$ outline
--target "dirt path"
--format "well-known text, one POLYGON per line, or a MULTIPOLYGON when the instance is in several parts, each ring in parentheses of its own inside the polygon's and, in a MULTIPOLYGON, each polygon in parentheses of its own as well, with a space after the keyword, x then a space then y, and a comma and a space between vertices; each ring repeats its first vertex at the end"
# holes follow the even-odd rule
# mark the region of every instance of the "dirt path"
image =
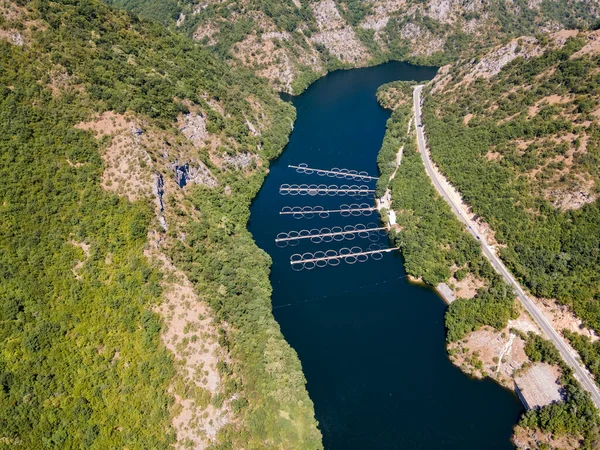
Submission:
MULTIPOLYGON (((376 206, 378 210, 383 208, 387 210, 387 214, 390 227, 398 228, 396 221, 396 216, 391 206, 391 195, 390 186, 391 182, 395 177, 397 173, 402 160, 404 145, 402 145, 399 149, 396 155, 395 162, 395 167, 394 171, 390 177, 388 183, 388 185, 384 194, 380 199, 376 199, 376 206)), ((413 118, 409 120, 407 131, 407 136, 410 134, 413 118)))

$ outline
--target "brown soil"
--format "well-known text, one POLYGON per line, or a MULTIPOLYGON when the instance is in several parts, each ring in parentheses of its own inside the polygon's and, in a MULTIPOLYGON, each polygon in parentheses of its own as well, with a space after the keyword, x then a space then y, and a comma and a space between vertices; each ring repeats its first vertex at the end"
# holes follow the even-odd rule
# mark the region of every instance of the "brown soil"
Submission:
POLYGON ((131 122, 131 118, 127 118, 123 115, 108 111, 107 111, 94 120, 87 122, 83 122, 75 125, 75 128, 92 131, 99 137, 107 135, 113 135, 126 129, 131 122))
POLYGON ((578 36, 579 34, 579 30, 573 30, 563 29, 565 30, 560 30, 556 32, 551 35, 552 39, 557 46, 561 46, 564 45, 569 38, 578 36))
POLYGON ((484 327, 473 332, 460 342, 451 344, 448 347, 451 361, 464 372, 478 378, 489 376, 504 386, 510 389, 514 389, 513 372, 529 360, 524 352, 524 343, 522 339, 506 330, 499 332, 489 327, 484 327))
POLYGON ((448 344, 448 351, 451 361, 464 372, 477 378, 490 377, 509 389, 514 389, 514 377, 516 371, 529 361, 524 351, 524 341, 517 335, 510 332, 512 328, 526 334, 530 332, 539 333, 539 329, 531 317, 527 314, 522 312, 518 318, 510 321, 505 329, 498 331, 490 327, 483 327, 471 333, 465 338, 458 342, 448 344))
POLYGON ((74 163, 68 158, 66 158, 66 162, 68 163, 70 167, 77 168, 84 166, 87 163, 80 163, 82 162, 74 163))
POLYGON ((579 58, 585 55, 594 55, 600 53, 600 30, 596 30, 587 34, 586 37, 588 40, 587 44, 580 50, 572 55, 571 59, 579 58))
POLYGON ((456 280, 454 277, 450 278, 448 283, 453 286, 453 290, 456 297, 459 298, 471 299, 477 294, 477 290, 481 288, 486 286, 486 284, 483 280, 479 279, 470 272, 467 276, 460 281, 456 280))
POLYGON ((204 38, 207 38, 207 45, 214 45, 218 42, 215 37, 219 31, 219 24, 211 22, 205 22, 197 28, 193 35, 193 39, 200 41, 204 40, 204 38))
POLYGON ((86 244, 85 242, 77 242, 72 240, 68 242, 74 246, 80 249, 83 253, 85 257, 84 260, 79 261, 73 266, 72 270, 73 274, 77 280, 81 280, 82 278, 79 272, 90 255, 90 244, 86 244))
POLYGON ((50 72, 48 86, 55 97, 60 97, 63 92, 70 92, 74 91, 81 95, 85 92, 84 86, 78 83, 77 79, 73 76, 68 74, 68 73, 64 67, 60 65, 56 65, 50 72))
POLYGON ((547 96, 539 100, 533 105, 529 107, 528 112, 528 117, 534 117, 539 111, 541 107, 545 105, 566 104, 571 102, 575 99, 570 96, 561 96, 555 94, 547 96))
POLYGON ((488 161, 495 161, 499 160, 504 156, 500 153, 491 151, 488 151, 485 156, 488 161))

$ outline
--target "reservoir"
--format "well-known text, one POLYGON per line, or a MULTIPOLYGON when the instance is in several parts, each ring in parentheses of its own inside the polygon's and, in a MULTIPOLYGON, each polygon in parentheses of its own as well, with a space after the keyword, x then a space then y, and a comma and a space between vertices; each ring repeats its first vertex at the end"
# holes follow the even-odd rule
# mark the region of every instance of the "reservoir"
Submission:
POLYGON ((377 174, 376 160, 390 113, 377 104, 376 89, 383 84, 395 80, 429 80, 435 75, 435 69, 393 62, 375 67, 334 72, 315 82, 306 92, 292 100, 298 115, 288 146, 280 158, 273 163, 263 186, 252 207, 249 227, 258 245, 272 257, 273 312, 286 339, 299 355, 326 449, 346 450, 407 449, 511 449, 510 436, 523 408, 515 395, 492 381, 471 379, 450 363, 445 350, 444 317, 446 306, 433 289, 408 283, 399 252, 387 253, 381 259, 298 271, 292 269, 289 258, 294 254, 357 247, 365 251, 372 245, 387 245, 387 238, 370 235, 371 239, 356 236, 353 240, 314 243, 307 239, 298 241, 296 246, 275 244, 278 233, 359 224, 378 224, 378 216, 343 217, 335 212, 327 218, 296 218, 278 213, 288 206, 319 206, 327 210, 339 209, 341 205, 366 203, 373 206, 373 195, 361 198, 326 195, 280 195, 281 184, 367 185, 374 190, 374 181, 351 181, 299 173, 287 166, 304 163, 313 168, 343 168, 377 174))

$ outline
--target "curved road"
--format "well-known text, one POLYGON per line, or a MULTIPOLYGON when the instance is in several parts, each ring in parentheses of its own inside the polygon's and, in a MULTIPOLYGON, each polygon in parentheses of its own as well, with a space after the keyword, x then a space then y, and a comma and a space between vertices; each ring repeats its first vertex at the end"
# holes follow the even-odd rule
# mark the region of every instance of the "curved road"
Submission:
POLYGON ((427 172, 435 187, 449 205, 458 218, 466 225, 469 232, 480 241, 483 253, 495 269, 505 280, 509 285, 513 286, 518 298, 545 334, 554 344, 567 364, 573 369, 576 378, 591 395, 596 407, 600 407, 600 392, 592 377, 572 353, 565 341, 554 329, 546 318, 524 291, 495 253, 487 244, 484 239, 476 230, 470 218, 466 215, 445 190, 435 171, 427 149, 421 119, 421 95, 423 84, 415 87, 413 96, 415 115, 418 148, 427 172))

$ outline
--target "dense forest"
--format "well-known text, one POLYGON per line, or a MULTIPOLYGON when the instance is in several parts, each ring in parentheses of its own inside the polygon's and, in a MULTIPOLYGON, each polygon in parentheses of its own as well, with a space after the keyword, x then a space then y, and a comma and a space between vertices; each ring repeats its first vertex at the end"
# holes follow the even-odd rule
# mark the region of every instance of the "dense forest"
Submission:
POLYGON ((192 184, 185 191, 165 195, 165 210, 178 218, 162 237, 165 249, 184 270, 203 299, 208 301, 222 327, 220 343, 230 357, 219 367, 226 386, 219 396, 208 400, 217 406, 233 395, 231 406, 235 420, 220 430, 213 448, 318 448, 322 445, 298 359, 283 338, 270 312, 269 259, 254 244, 245 228, 249 204, 264 178, 268 159, 281 153, 295 116, 292 107, 280 101, 265 82, 244 71, 230 69, 212 53, 183 37, 123 12, 116 12, 93 0, 54 2, 41 0, 20 6, 3 4, 1 28, 21 35, 24 46, 0 40, 1 115, 0 152, 2 164, 0 250, 2 335, 0 346, 0 432, 3 441, 19 448, 168 448, 176 439, 171 424, 174 400, 169 390, 174 371, 172 358, 160 341, 162 323, 154 308, 162 299, 162 274, 144 257, 148 230, 158 226, 152 201, 145 197, 133 202, 101 189, 101 177, 107 163, 102 157, 111 141, 110 137, 99 138, 75 125, 107 111, 133 115, 145 130, 154 130, 163 140, 159 148, 149 151, 147 163, 166 177, 175 177, 162 153, 184 141, 174 121, 194 107, 205 111, 207 131, 224 142, 220 150, 229 154, 253 152, 265 163, 244 175, 211 164, 207 154, 188 149, 207 164, 219 183, 213 190, 192 184), (261 134, 251 132, 246 123, 258 106, 265 121, 261 134), (223 111, 209 107, 217 101, 223 111), (184 195, 182 205, 172 205, 184 195))
POLYGON ((98 185, 102 166, 95 140, 85 133, 74 130, 72 125, 78 111, 44 93, 25 59, 6 44, 0 44, 3 70, 2 83, 4 90, 0 109, 1 125, 2 222, 0 236, 1 308, 0 377, 2 384, 0 410, 0 428, 3 440, 18 448, 118 447, 145 448, 168 448, 174 437, 170 429, 168 385, 172 371, 170 357, 161 346, 158 334, 162 325, 150 309, 160 298, 159 274, 154 271, 142 255, 150 214, 149 207, 105 194, 98 185), (72 268, 78 261, 85 261, 75 277, 72 268), (89 244, 88 257, 75 243, 89 244), (85 163, 76 170, 65 161, 67 157, 74 163, 85 163), (17 74, 7 71, 7 62, 13 69, 21 67, 17 74), (16 60, 24 65, 13 65, 16 60))

